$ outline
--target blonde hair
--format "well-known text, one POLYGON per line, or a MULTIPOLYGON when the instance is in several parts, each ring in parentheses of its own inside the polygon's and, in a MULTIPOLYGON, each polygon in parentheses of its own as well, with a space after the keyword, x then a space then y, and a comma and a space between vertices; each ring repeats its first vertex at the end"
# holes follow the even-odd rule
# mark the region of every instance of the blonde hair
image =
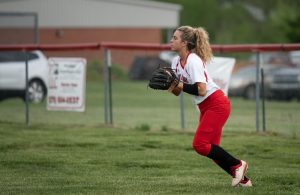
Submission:
POLYGON ((182 26, 176 29, 181 32, 182 32, 181 38, 183 41, 187 41, 187 49, 192 52, 196 53, 204 62, 206 62, 210 61, 213 56, 211 48, 209 42, 209 37, 207 32, 204 28, 200 27, 194 28, 190 26, 182 26))

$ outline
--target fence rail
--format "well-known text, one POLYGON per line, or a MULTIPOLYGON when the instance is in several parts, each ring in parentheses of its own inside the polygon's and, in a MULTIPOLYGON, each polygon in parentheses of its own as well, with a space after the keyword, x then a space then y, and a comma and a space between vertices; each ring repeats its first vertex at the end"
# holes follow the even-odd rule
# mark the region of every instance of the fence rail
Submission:
MULTIPOLYGON (((159 44, 137 43, 132 43, 110 42, 101 42, 99 43, 88 43, 66 44, 31 44, 9 45, 0 45, 0 51, 17 50, 29 51, 32 50, 59 51, 64 50, 75 50, 88 49, 95 50, 104 48, 111 49, 122 49, 135 50, 139 49, 154 50, 170 50, 170 44, 159 44)), ((294 43, 292 44, 228 44, 222 45, 212 44, 211 46, 213 51, 222 53, 225 52, 254 52, 261 51, 259 52, 268 51, 287 51, 300 50, 300 43, 294 43)))

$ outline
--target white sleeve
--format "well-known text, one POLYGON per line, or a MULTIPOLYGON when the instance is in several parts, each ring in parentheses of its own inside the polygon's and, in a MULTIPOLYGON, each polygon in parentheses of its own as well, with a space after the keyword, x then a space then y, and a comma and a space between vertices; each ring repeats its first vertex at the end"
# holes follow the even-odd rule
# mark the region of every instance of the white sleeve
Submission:
POLYGON ((207 85, 207 74, 206 72, 202 61, 197 59, 193 59, 189 65, 188 70, 191 79, 193 83, 197 82, 206 83, 207 85))

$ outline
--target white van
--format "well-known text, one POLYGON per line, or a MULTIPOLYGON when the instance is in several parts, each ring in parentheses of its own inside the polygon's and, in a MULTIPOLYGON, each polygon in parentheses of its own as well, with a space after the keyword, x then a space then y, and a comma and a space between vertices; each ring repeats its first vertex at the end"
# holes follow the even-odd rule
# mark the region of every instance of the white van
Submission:
MULTIPOLYGON (((26 77, 25 76, 25 53, 21 51, 7 51, 3 52, 0 52, 0 100, 13 97, 20 97, 25 100, 26 77)), ((30 52, 26 52, 26 57, 28 61, 28 82, 29 100, 30 102, 39 103, 43 101, 47 95, 48 77, 48 64, 47 59, 44 54, 40 51, 32 51, 30 52)))

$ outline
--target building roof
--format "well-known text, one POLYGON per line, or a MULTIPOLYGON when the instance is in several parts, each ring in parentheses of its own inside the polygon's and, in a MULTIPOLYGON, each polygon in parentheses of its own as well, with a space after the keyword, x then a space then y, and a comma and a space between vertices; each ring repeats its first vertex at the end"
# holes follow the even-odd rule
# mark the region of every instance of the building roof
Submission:
POLYGON ((65 28, 109 28, 113 27, 120 28, 129 28, 133 27, 146 28, 173 28, 179 25, 180 12, 182 7, 177 4, 165 3, 147 0, 50 0, 0 0, 0 12, 10 13, 8 12, 17 13, 15 12, 28 13, 26 12, 37 13, 39 27, 46 28, 58 28, 56 27, 65 28))

